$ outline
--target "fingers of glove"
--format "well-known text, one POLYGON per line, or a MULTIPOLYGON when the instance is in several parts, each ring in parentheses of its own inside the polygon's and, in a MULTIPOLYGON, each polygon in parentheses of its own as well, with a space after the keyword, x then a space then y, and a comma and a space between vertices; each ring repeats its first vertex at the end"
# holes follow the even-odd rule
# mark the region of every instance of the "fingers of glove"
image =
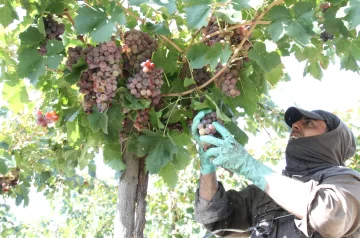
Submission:
POLYGON ((214 122, 212 123, 217 131, 221 134, 223 138, 232 138, 232 135, 227 129, 217 122, 214 122))
POLYGON ((209 148, 205 153, 207 159, 210 159, 212 157, 218 157, 220 153, 220 148, 209 148))
POLYGON ((202 118, 204 118, 205 115, 212 112, 212 110, 210 109, 206 109, 201 111, 194 117, 193 121, 192 126, 191 128, 192 132, 193 135, 197 135, 198 133, 198 125, 199 125, 202 118))
POLYGON ((225 141, 224 140, 213 137, 213 136, 206 135, 204 136, 200 136, 200 141, 203 143, 205 143, 217 146, 221 146, 223 145, 225 141))
POLYGON ((223 161, 223 159, 221 158, 217 158, 219 157, 215 158, 212 162, 214 165, 215 166, 221 166, 223 161))

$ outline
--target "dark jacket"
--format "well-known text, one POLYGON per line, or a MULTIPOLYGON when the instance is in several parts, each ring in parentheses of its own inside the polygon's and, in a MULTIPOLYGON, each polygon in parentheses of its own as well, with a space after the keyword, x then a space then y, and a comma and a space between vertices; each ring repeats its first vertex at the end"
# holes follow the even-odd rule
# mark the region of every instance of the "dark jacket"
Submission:
MULTIPOLYGON (((250 186, 241 191, 230 190, 226 191, 219 182, 219 189, 210 202, 206 201, 199 197, 199 191, 196 192, 195 211, 195 219, 211 231, 226 228, 234 228, 244 230, 262 223, 263 231, 270 230, 268 237, 280 238, 314 237, 337 238, 343 237, 360 238, 360 173, 344 167, 344 161, 354 155, 356 146, 353 134, 345 124, 341 122, 336 129, 317 136, 300 138, 296 140, 289 141, 286 151, 286 176, 291 177, 305 183, 309 188, 307 214, 302 220, 296 218, 283 209, 261 190, 254 186, 250 186), (262 222, 274 220, 271 222, 262 222)), ((259 234, 261 229, 251 231, 251 237, 267 237, 259 234)), ((222 236, 235 235, 240 238, 239 233, 223 232, 217 234, 222 236)))

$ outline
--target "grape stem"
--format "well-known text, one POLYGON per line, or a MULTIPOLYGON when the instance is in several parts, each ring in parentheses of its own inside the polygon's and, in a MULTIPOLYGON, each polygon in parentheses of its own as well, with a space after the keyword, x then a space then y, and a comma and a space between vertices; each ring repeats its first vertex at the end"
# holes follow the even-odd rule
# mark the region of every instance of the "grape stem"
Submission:
MULTIPOLYGON (((254 25, 253 24, 255 23, 252 21, 248 21, 250 22, 240 23, 242 24, 237 24, 233 26, 222 29, 224 30, 219 30, 203 37, 203 39, 202 39, 195 44, 207 41, 208 39, 212 37, 220 34, 226 32, 236 29, 242 26, 254 25)), ((269 24, 272 22, 270 21, 258 21, 257 24, 262 24, 264 25, 269 24)))
POLYGON ((68 11, 66 11, 63 13, 71 23, 73 27, 75 27, 75 23, 68 11))
POLYGON ((172 109, 168 118, 164 129, 163 135, 164 137, 166 133, 166 129, 168 125, 170 119, 175 107, 176 107, 179 101, 181 100, 181 96, 179 96, 176 101, 172 109))
POLYGON ((253 21, 252 25, 243 39, 234 52, 232 56, 228 62, 229 63, 225 65, 209 80, 205 83, 200 86, 190 90, 184 92, 178 93, 161 94, 162 97, 179 96, 183 96, 191 93, 195 91, 200 90, 208 85, 216 79, 229 67, 228 64, 231 63, 238 55, 244 44, 247 40, 258 23, 265 15, 265 14, 269 12, 271 8, 282 3, 283 3, 284 0, 277 0, 273 2, 253 21))
MULTIPOLYGON (((140 18, 140 17, 136 15, 127 9, 128 8, 123 7, 124 11, 139 21, 143 24, 145 23, 145 20, 140 18)), ((118 4, 118 5, 122 7, 122 6, 118 4)))
POLYGON ((159 35, 159 37, 160 37, 164 40, 170 44, 177 50, 182 54, 185 52, 171 40, 167 37, 163 35, 159 35))
POLYGON ((63 71, 61 70, 57 70, 49 68, 44 68, 48 71, 49 71, 57 73, 63 73, 63 71))

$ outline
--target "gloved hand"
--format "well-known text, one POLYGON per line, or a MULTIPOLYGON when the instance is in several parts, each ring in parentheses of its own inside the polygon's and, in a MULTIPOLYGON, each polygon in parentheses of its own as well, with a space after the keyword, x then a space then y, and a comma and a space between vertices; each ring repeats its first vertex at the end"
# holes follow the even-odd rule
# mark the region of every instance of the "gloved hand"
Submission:
POLYGON ((273 173, 271 169, 260 162, 254 159, 245 149, 245 148, 234 139, 232 134, 225 128, 218 123, 213 121, 214 128, 222 135, 223 139, 219 139, 212 136, 201 136, 200 138, 201 142, 211 144, 217 147, 208 149, 205 154, 208 159, 215 157, 216 158, 212 161, 215 166, 220 166, 246 178, 253 182, 252 183, 264 191, 266 184, 265 176, 269 174, 273 173))
POLYGON ((215 172, 216 168, 211 161, 209 157, 206 157, 205 153, 202 147, 202 144, 200 140, 200 136, 198 132, 198 126, 200 123, 202 118, 204 118, 206 114, 210 113, 213 111, 210 109, 206 109, 201 111, 194 117, 191 129, 193 137, 199 146, 198 153, 199 153, 200 161, 200 170, 201 174, 209 174, 215 172))

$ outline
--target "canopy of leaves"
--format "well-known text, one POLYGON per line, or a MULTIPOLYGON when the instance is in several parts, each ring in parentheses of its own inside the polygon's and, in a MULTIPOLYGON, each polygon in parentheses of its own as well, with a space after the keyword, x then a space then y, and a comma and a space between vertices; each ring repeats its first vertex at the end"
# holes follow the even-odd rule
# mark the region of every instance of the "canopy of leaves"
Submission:
MULTIPOLYGON (((146 169, 152 174, 159 174, 168 186, 173 187, 177 184, 180 172, 197 156, 188 126, 197 111, 207 108, 213 109, 243 144, 247 142, 247 134, 236 126, 236 118, 247 116, 252 123, 247 132, 255 132, 260 121, 270 125, 269 118, 280 121, 281 112, 277 111, 269 117, 269 105, 262 100, 266 95, 270 85, 275 86, 285 75, 282 57, 293 54, 300 61, 306 61, 304 72, 320 80, 330 61, 337 57, 341 59, 341 69, 359 72, 360 40, 358 31, 360 0, 336 1, 325 8, 316 1, 256 1, 258 5, 253 5, 252 1, 210 1, 206 0, 184 1, 129 1, 129 6, 121 5, 118 1, 98 0, 81 1, 25 0, 1 0, 0 5, 0 61, 2 92, 0 120, 2 126, 0 136, 0 176, 9 178, 9 189, 0 190, 3 195, 14 198, 17 204, 29 204, 29 188, 32 184, 50 198, 61 184, 67 191, 79 189, 82 179, 77 170, 87 169, 90 176, 96 177, 95 155, 102 154, 105 163, 118 172, 126 168, 121 155, 126 150, 146 159, 146 169), (115 95, 104 110, 99 110, 96 104, 84 111, 83 103, 85 96, 79 89, 81 74, 93 67, 83 54, 71 67, 67 64, 69 48, 79 46, 86 48, 111 40, 122 47, 122 58, 118 65, 122 72, 116 79, 115 95), (136 75, 134 68, 128 69, 126 65, 133 59, 127 54, 125 32, 135 28, 145 32, 157 42, 157 48, 147 59, 155 63, 155 68, 163 68, 160 101, 155 106, 149 99, 134 96, 127 86, 127 79, 136 75), (64 33, 54 38, 49 39, 49 30, 43 20, 49 15, 64 28, 64 33), (42 110, 44 114, 53 111, 57 113, 57 120, 43 127, 36 124, 38 110, 42 110), (241 93, 233 98, 221 90, 226 77, 233 77, 236 81, 235 89, 241 93), (135 126, 137 115, 144 110, 149 110, 149 120, 140 129, 135 126), (204 70, 208 75, 204 82, 195 77, 195 70, 204 70), (277 46, 272 51, 267 48, 268 40, 277 46), (40 54, 44 47, 47 53, 40 54), (11 181, 16 181, 17 185, 11 185, 11 181)), ((277 133, 285 133, 286 127, 275 123, 277 133)))

